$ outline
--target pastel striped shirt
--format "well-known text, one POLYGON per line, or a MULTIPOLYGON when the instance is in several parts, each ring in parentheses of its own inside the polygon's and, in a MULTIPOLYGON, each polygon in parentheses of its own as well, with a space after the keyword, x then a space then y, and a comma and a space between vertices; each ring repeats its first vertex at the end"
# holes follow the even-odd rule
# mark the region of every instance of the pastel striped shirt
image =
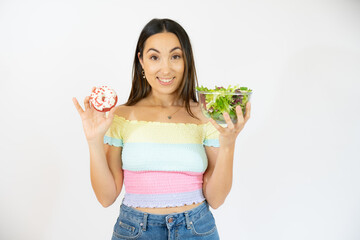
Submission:
POLYGON ((172 123, 145 121, 128 120, 115 114, 114 119, 109 129, 104 136, 104 143, 114 146, 123 148, 121 156, 124 175, 125 196, 122 204, 133 207, 171 207, 188 205, 201 202, 205 200, 202 189, 203 179, 203 175, 208 165, 208 161, 204 146, 208 146, 219 147, 219 131, 209 122, 205 124, 181 123, 172 123))

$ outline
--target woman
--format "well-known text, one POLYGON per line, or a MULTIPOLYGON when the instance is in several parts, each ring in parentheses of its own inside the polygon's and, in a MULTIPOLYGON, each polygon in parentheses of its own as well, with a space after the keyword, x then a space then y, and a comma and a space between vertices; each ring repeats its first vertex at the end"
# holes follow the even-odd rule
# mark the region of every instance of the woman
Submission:
POLYGON ((177 23, 169 19, 153 19, 143 28, 138 41, 134 59, 132 89, 127 103, 113 108, 107 115, 95 111, 89 102, 89 95, 84 100, 85 112, 74 97, 74 103, 81 117, 90 152, 91 183, 98 200, 104 207, 110 206, 117 198, 121 191, 124 182, 126 192, 120 208, 120 213, 114 228, 113 239, 219 239, 215 221, 209 207, 216 209, 223 204, 232 186, 233 158, 236 137, 243 128, 250 116, 250 103, 246 107, 246 114, 244 118, 240 106, 236 110, 239 121, 235 124, 232 123, 228 114, 224 114, 227 123, 226 127, 218 125, 214 120, 205 118, 202 114, 194 92, 197 84, 196 73, 190 40, 184 29, 177 23))

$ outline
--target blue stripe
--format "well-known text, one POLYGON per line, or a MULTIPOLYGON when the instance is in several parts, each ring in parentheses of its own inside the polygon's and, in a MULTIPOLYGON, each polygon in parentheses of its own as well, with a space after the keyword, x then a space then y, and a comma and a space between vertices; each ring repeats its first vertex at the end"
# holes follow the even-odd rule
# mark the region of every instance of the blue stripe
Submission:
POLYGON ((104 144, 107 144, 118 147, 123 147, 123 141, 120 139, 113 138, 108 136, 104 136, 104 144))
POLYGON ((203 145, 216 147, 220 147, 219 140, 217 139, 206 139, 203 141, 203 145))
POLYGON ((123 147, 122 154, 123 169, 133 171, 142 171, 146 170, 153 171, 180 171, 203 172, 207 169, 208 162, 204 146, 201 144, 176 144, 154 143, 128 143, 126 142, 123 147))
POLYGON ((189 205, 194 203, 202 202, 205 198, 202 189, 200 189, 190 192, 177 193, 161 194, 136 194, 126 193, 123 200, 123 204, 128 206, 139 207, 170 207, 181 206, 185 204, 189 205))

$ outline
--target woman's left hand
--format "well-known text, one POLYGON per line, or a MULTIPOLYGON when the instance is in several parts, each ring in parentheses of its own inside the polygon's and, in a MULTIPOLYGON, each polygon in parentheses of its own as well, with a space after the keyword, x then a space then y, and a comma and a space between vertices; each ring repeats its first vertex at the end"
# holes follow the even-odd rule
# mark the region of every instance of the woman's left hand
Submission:
POLYGON ((236 107, 237 121, 235 125, 231 120, 229 114, 225 112, 223 115, 227 125, 227 127, 223 127, 218 124, 214 119, 210 119, 210 121, 214 126, 220 133, 219 139, 220 147, 223 146, 234 146, 236 139, 238 135, 244 127, 249 118, 250 118, 251 106, 250 102, 249 101, 246 105, 246 113, 244 118, 243 113, 241 107, 239 106, 236 107))

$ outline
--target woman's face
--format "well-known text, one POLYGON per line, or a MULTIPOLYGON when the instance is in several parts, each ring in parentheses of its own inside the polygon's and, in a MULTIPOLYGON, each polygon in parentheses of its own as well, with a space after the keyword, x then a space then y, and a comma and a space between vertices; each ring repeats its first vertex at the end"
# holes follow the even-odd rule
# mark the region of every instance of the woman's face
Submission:
POLYGON ((182 81, 184 73, 184 58, 180 42, 175 34, 167 32, 152 35, 146 40, 143 53, 143 59, 140 58, 140 52, 138 56, 148 82, 152 88, 152 91, 156 91, 163 94, 170 94, 176 92, 182 81))

